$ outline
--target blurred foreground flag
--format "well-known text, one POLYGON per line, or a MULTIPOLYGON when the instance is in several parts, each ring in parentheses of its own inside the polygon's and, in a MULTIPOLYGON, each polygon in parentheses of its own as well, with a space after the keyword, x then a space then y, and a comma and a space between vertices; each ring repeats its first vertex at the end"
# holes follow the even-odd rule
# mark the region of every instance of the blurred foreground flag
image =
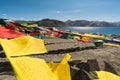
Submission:
POLYGON ((70 59, 70 55, 68 54, 66 54, 61 62, 56 64, 57 63, 51 63, 51 62, 47 64, 43 59, 34 58, 28 57, 18 57, 12 58, 10 57, 8 58, 12 66, 18 80, 71 80, 70 72, 70 68, 68 64, 68 60, 70 59))
POLYGON ((118 76, 112 73, 104 71, 96 71, 98 77, 99 78, 94 80, 120 80, 120 76, 118 76))
POLYGON ((34 58, 26 57, 18 57, 14 58, 9 58, 11 64, 16 75, 17 79, 18 80, 56 80, 54 75, 46 63, 43 59, 34 58))
POLYGON ((25 34, 18 32, 14 30, 10 30, 5 28, 5 27, 0 26, 0 38, 17 38, 18 37, 25 36, 25 34))
POLYGON ((1 46, 2 46, 7 56, 7 57, 14 56, 31 55, 29 54, 42 54, 47 52, 46 47, 45 49, 44 41, 40 39, 34 38, 30 36, 21 36, 23 37, 16 38, 9 40, 4 39, 0 39, 1 46))
POLYGON ((68 62, 71 56, 68 54, 66 54, 63 59, 60 63, 55 63, 52 61, 48 63, 48 65, 51 69, 52 71, 55 75, 57 80, 71 80, 70 70, 70 66, 69 66, 68 62))

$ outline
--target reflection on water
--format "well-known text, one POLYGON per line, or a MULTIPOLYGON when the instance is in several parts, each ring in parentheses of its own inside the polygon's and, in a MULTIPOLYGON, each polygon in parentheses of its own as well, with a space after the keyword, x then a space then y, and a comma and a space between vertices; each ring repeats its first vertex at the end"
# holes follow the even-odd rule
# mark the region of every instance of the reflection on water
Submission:
POLYGON ((96 29, 96 27, 71 27, 74 29, 78 29, 85 30, 96 29))
POLYGON ((80 32, 81 34, 81 32, 92 33, 97 33, 98 32, 102 34, 113 34, 120 35, 120 27, 58 27, 56 28, 67 30, 80 32))

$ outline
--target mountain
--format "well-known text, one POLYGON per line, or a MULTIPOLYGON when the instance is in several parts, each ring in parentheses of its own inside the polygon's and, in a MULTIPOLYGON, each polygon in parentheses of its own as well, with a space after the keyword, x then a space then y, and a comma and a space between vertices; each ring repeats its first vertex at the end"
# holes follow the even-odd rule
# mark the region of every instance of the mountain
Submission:
POLYGON ((68 26, 66 23, 58 20, 50 19, 45 19, 35 22, 39 25, 37 26, 44 26, 55 27, 64 26, 68 26))
POLYGON ((90 21, 83 20, 79 20, 73 21, 69 20, 65 22, 67 23, 66 24, 70 25, 71 26, 85 26, 90 24, 90 21))
POLYGON ((114 23, 103 21, 93 21, 81 20, 77 20, 73 21, 70 20, 66 21, 66 23, 67 24, 71 26, 89 26, 98 27, 96 26, 105 27, 103 26, 107 27, 114 26, 115 27, 120 26, 120 22, 114 22, 114 23))
MULTIPOLYGON (((21 21, 21 22, 25 22, 34 23, 38 24, 38 26, 43 26, 54 27, 58 27, 62 26, 60 27, 67 26, 86 26, 99 27, 105 27, 103 26, 108 27, 112 27, 110 26, 116 27, 120 27, 120 22, 113 22, 99 21, 91 21, 83 20, 79 20, 71 21, 73 20, 68 20, 65 22, 53 19, 42 19, 44 20, 34 21, 21 21)), ((20 19, 19 21, 20 22, 20 19)))
POLYGON ((31 21, 19 20, 15 20, 16 23, 21 23, 19 24, 23 23, 34 24, 38 24, 38 26, 42 26, 55 27, 66 26, 70 26, 65 23, 65 22, 57 20, 51 19, 42 19, 44 20, 35 21, 31 21))
POLYGON ((52 26, 57 27, 63 26, 61 27, 66 26, 87 26, 98 27, 96 26, 101 27, 105 27, 103 26, 107 27, 114 26, 115 27, 119 26, 120 28, 120 22, 116 22, 112 23, 114 22, 99 21, 91 21, 83 20, 79 20, 71 21, 73 20, 68 20, 65 22, 57 20, 51 19, 45 19, 35 22, 40 26, 45 26, 54 27, 52 26))

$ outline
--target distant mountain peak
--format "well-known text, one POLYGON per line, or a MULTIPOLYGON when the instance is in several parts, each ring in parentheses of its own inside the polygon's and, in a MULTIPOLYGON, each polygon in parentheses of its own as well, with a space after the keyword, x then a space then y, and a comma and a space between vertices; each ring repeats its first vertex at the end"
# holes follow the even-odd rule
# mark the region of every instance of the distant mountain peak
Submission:
POLYGON ((44 26, 55 27, 64 26, 68 26, 65 22, 53 19, 47 19, 49 18, 45 19, 40 20, 42 21, 37 21, 37 24, 40 26, 44 26))

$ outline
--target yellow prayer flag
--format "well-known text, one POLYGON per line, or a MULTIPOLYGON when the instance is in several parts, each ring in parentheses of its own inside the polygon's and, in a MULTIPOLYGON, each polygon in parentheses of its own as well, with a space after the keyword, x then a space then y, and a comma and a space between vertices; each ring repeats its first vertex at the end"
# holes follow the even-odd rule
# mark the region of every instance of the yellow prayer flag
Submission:
POLYGON ((99 78, 94 80, 120 80, 120 77, 112 73, 105 71, 96 71, 98 77, 99 78))
POLYGON ((9 40, 1 39, 0 42, 7 56, 7 57, 14 56, 28 55, 33 54, 42 54, 47 52, 46 47, 45 49, 44 41, 40 39, 34 38, 30 36, 21 36, 23 37, 16 38, 9 40))
POLYGON ((11 64, 13 68, 15 73, 18 80, 56 80, 55 76, 50 69, 46 63, 43 59, 34 58, 26 57, 18 57, 16 58, 9 58, 11 64))
POLYGON ((66 54, 63 59, 60 63, 57 63, 51 62, 48 64, 52 71, 55 75, 57 79, 58 80, 71 80, 70 69, 70 65, 69 67, 68 60, 69 60, 71 56, 68 54, 66 54))

